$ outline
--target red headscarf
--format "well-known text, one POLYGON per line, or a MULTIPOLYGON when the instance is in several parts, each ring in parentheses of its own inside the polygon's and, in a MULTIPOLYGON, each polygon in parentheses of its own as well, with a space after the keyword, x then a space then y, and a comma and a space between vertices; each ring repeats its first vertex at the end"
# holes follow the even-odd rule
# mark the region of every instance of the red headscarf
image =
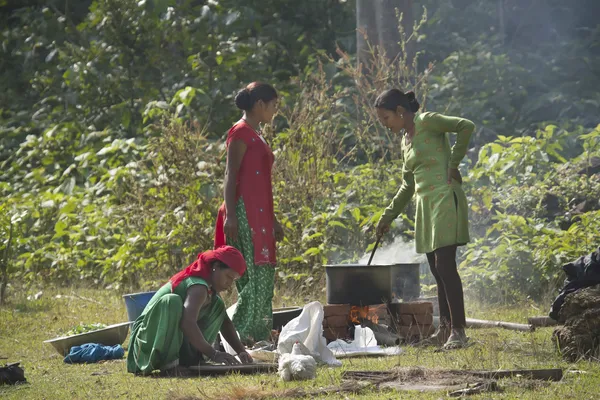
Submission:
POLYGON ((212 265, 217 260, 221 262, 242 276, 246 270, 246 263, 240 252, 232 246, 223 246, 214 250, 210 250, 199 254, 196 261, 195 261, 186 268, 173 276, 170 280, 173 290, 186 278, 192 276, 199 277, 206 280, 210 277, 212 265))

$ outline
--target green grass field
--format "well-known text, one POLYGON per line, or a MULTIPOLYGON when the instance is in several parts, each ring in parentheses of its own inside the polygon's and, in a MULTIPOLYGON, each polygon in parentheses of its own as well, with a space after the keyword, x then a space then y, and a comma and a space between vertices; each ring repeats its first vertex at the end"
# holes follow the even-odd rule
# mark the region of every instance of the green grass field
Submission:
MULTIPOLYGON (((29 384, 12 387, 0 387, 0 397, 8 399, 115 399, 169 399, 194 398, 231 399, 240 398, 264 399, 260 392, 279 393, 283 390, 299 387, 309 390, 341 384, 341 372, 348 370, 388 370, 394 366, 460 369, 478 369, 564 368, 565 376, 562 382, 532 385, 522 381, 501 381, 504 392, 475 395, 472 399, 536 399, 540 398, 561 399, 597 399, 600 386, 600 364, 584 362, 570 364, 562 361, 551 340, 552 328, 540 329, 533 333, 520 333, 499 329, 469 330, 468 334, 476 344, 467 349, 450 352, 437 352, 431 348, 424 349, 407 347, 401 356, 389 358, 344 359, 343 367, 337 369, 319 368, 317 381, 284 383, 275 375, 234 375, 225 377, 167 378, 136 377, 126 372, 124 360, 88 365, 67 365, 51 346, 42 342, 58 335, 81 323, 101 322, 107 324, 126 321, 126 310, 121 296, 112 291, 60 289, 44 292, 40 300, 27 300, 27 294, 11 294, 10 303, 0 310, 0 356, 3 362, 21 362, 29 384), (240 390, 247 395, 234 394, 240 390)), ((529 305, 521 308, 507 309, 484 309, 468 306, 468 315, 473 318, 498 319, 523 323, 528 316, 544 314, 544 311, 529 305)), ((388 399, 400 398, 415 399, 437 399, 447 397, 446 392, 400 392, 369 389, 359 394, 332 394, 327 398, 388 399)))

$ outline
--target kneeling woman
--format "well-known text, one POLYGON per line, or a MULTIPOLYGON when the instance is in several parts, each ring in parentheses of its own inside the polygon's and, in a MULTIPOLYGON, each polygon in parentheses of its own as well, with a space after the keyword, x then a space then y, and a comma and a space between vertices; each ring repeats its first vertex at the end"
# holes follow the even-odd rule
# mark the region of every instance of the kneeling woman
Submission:
POLYGON ((205 357, 217 363, 230 364, 239 364, 236 358, 229 354, 215 350, 212 346, 220 331, 226 341, 232 345, 243 363, 253 362, 238 337, 234 325, 227 316, 224 303, 218 293, 231 287, 235 280, 241 277, 246 269, 246 264, 240 252, 231 246, 225 246, 212 251, 208 251, 200 254, 195 262, 172 277, 152 298, 134 324, 130 340, 127 361, 128 372, 145 375, 155 370, 176 372, 203 362, 205 357))

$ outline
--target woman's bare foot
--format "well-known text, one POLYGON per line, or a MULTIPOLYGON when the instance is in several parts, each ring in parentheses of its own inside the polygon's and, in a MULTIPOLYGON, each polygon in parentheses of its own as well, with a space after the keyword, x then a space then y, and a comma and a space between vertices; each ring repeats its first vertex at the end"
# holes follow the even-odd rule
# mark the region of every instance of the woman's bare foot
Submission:
POLYGON ((439 327, 433 335, 417 343, 416 346, 441 346, 445 344, 448 339, 450 335, 450 329, 446 327, 439 327))
POLYGON ((443 347, 447 350, 464 348, 469 345, 469 339, 466 335, 464 328, 462 329, 453 329, 451 334, 446 342, 443 347))

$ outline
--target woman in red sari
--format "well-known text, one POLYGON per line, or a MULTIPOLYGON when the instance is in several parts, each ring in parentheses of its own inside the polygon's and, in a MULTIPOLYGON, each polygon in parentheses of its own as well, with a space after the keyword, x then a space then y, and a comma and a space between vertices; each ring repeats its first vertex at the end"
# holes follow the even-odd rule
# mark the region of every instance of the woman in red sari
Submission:
POLYGON ((276 112, 277 100, 277 93, 273 87, 265 83, 255 82, 238 92, 235 99, 236 106, 244 112, 243 117, 229 130, 227 140, 227 165, 225 178, 224 203, 219 210, 216 227, 215 249, 227 243, 238 249, 244 256, 247 266, 247 273, 237 281, 238 297, 237 308, 232 320, 244 342, 249 343, 269 339, 272 327, 272 302, 274 286, 274 267, 276 263, 276 241, 283 240, 283 230, 274 214, 271 175, 274 158, 272 151, 260 131, 260 123, 271 123, 276 112))

